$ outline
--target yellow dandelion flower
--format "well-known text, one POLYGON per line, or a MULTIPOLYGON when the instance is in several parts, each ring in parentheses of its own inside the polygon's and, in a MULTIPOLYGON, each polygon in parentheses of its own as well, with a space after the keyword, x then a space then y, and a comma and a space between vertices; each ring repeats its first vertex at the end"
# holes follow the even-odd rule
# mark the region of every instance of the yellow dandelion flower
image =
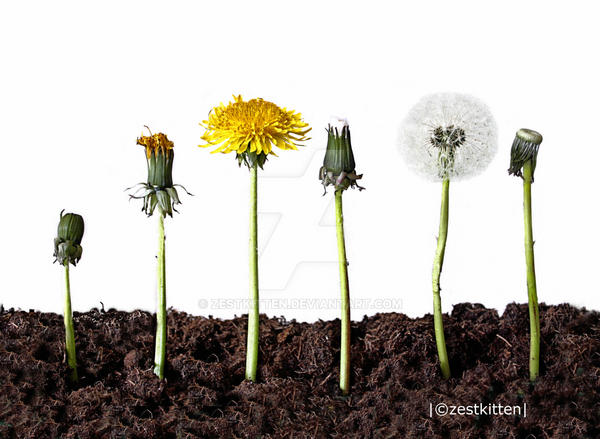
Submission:
POLYGON ((245 101, 239 95, 234 97, 235 101, 225 105, 221 104, 211 110, 208 120, 204 120, 201 124, 206 130, 201 138, 208 143, 200 147, 218 146, 212 153, 224 153, 235 152, 240 155, 246 152, 268 155, 273 153, 273 145, 283 150, 297 150, 298 143, 309 139, 305 136, 311 129, 302 119, 301 114, 291 110, 283 109, 271 102, 258 98, 245 101))

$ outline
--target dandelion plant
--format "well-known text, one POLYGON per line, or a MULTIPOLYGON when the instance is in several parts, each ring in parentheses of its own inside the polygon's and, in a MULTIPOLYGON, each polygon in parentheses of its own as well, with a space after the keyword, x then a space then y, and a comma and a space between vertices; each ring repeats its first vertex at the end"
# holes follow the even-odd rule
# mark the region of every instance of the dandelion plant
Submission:
POLYGON ((173 183, 172 172, 174 153, 174 144, 162 133, 152 134, 151 131, 149 136, 142 136, 137 139, 137 144, 144 147, 147 163, 147 181, 136 185, 136 191, 130 195, 130 199, 143 199, 142 211, 149 217, 158 209, 158 258, 157 273, 158 287, 157 320, 155 347, 154 372, 160 379, 164 378, 166 355, 167 323, 166 289, 165 248, 164 220, 166 215, 172 217, 173 211, 177 212, 175 205, 181 204, 176 187, 180 187, 187 193, 184 187, 173 183))
POLYGON ((319 177, 325 189, 330 185, 334 187, 336 224, 341 294, 341 332, 340 355, 340 388, 343 394, 348 394, 350 389, 350 374, 351 318, 348 267, 348 263, 346 255, 343 216, 342 194, 344 190, 356 187, 360 190, 364 189, 356 182, 363 177, 356 174, 349 127, 345 119, 334 118, 332 122, 327 129, 328 136, 327 147, 323 165, 320 170, 319 177))
POLYGON ((539 374, 540 334, 539 309, 538 305, 534 258, 531 203, 531 184, 533 183, 539 147, 542 141, 542 135, 535 131, 527 129, 520 129, 516 134, 512 147, 509 174, 523 178, 525 247, 527 282, 530 325, 530 358, 529 362, 530 380, 535 381, 539 374))
POLYGON ((258 358, 259 326, 258 246, 257 239, 257 182, 258 168, 262 169, 269 155, 275 155, 273 149, 274 145, 283 150, 296 150, 299 142, 307 140, 306 134, 310 131, 307 123, 303 122, 300 114, 259 98, 244 101, 240 95, 227 105, 222 104, 212 109, 207 120, 200 123, 206 130, 201 139, 207 142, 200 147, 218 146, 212 153, 227 153, 234 152, 239 166, 243 164, 250 170, 250 230, 249 253, 250 291, 250 304, 248 318, 247 349, 245 378, 250 381, 256 381, 258 358))
POLYGON ((81 243, 84 232, 84 221, 81 215, 71 213, 63 214, 64 209, 60 214, 57 236, 54 240, 54 253, 55 261, 64 266, 65 272, 65 292, 64 315, 65 337, 65 347, 67 362, 71 370, 71 380, 76 383, 78 379, 74 331, 71 302, 69 264, 76 266, 82 255, 82 250, 81 243))
POLYGON ((491 161, 497 149, 496 126, 493 117, 485 104, 473 97, 460 94, 445 93, 426 96, 412 108, 401 127, 400 142, 401 151, 409 167, 419 175, 442 183, 442 197, 440 217, 439 232, 433 266, 432 280, 435 338, 442 375, 446 380, 451 375, 445 340, 441 308, 440 281, 446 246, 449 216, 449 195, 450 181, 467 178, 484 170, 491 161))

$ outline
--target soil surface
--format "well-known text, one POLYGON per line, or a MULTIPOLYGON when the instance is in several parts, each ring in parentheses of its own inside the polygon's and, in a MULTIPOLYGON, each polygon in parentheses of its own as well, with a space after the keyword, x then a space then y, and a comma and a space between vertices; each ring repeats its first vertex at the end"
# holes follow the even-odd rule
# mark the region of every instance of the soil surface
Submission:
POLYGON ((152 373, 153 360, 154 316, 145 312, 93 311, 74 314, 80 382, 72 386, 64 356, 62 316, 54 314, 0 309, 0 438, 269 438, 370 438, 600 438, 600 315, 567 305, 541 306, 542 362, 541 376, 533 386, 528 381, 528 306, 509 304, 502 316, 477 304, 459 304, 444 320, 453 378, 443 381, 438 369, 431 315, 416 319, 393 313, 376 315, 352 324, 352 393, 346 398, 338 391, 339 321, 306 324, 262 317, 259 383, 244 382, 246 319, 216 320, 170 310, 166 378, 162 383, 152 373), (488 413, 439 416, 435 411, 439 404, 488 407, 488 413), (526 415, 493 415, 491 404, 527 408, 526 415))

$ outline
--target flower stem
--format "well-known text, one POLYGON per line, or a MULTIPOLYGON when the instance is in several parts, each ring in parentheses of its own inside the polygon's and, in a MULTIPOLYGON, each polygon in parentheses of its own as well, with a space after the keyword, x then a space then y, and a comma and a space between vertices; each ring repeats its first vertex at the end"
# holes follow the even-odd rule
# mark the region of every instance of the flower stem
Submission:
POLYGON ((447 238, 449 205, 449 181, 447 178, 442 181, 442 195, 440 219, 439 232, 433 267, 433 293, 434 315, 434 328, 437 348, 441 371, 444 379, 450 378, 450 369, 445 340, 442 316, 440 290, 440 279, 443 263, 447 238))
POLYGON ((257 164, 255 163, 250 169, 250 224, 249 257, 250 291, 250 305, 248 315, 248 327, 247 344, 246 367, 245 378, 250 381, 256 381, 259 343, 259 298, 258 275, 257 213, 257 164))
POLYGON ((336 190, 335 195, 336 229, 337 235, 338 254, 341 292, 341 333, 340 356, 340 388, 344 394, 348 394, 350 390, 350 355, 351 335, 349 294, 348 265, 346 254, 343 221, 342 190, 336 190))
POLYGON ((164 219, 165 215, 161 208, 159 211, 159 222, 158 233, 159 237, 158 258, 157 270, 158 290, 157 315, 157 321, 155 347, 155 361, 154 372, 160 379, 164 379, 164 374, 166 355, 167 323, 166 296, 166 289, 165 248, 164 219))
POLYGON ((530 328, 530 359, 529 363, 530 375, 530 380, 535 381, 539 374, 540 338, 540 327, 534 259, 534 246, 532 226, 531 195, 531 186, 533 170, 532 161, 529 160, 523 164, 523 185, 524 207, 525 252, 527 271, 528 304, 529 306, 530 328))
POLYGON ((68 364, 72 370, 71 373, 71 379, 73 382, 77 382, 78 378, 74 332, 74 328, 72 315, 70 287, 69 262, 66 260, 64 264, 65 268, 65 294, 64 315, 65 337, 65 347, 68 364))

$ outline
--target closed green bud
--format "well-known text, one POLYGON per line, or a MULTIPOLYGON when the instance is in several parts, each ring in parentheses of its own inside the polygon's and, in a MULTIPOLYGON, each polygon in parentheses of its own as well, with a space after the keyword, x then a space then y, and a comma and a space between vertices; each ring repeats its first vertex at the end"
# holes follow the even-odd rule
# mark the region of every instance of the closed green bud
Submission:
POLYGON ((81 243, 84 232, 84 221, 81 215, 71 213, 63 214, 64 210, 60 214, 60 219, 57 232, 57 236, 54 241, 54 253, 55 261, 63 265, 70 263, 75 266, 82 256, 82 250, 81 243))
POLYGON ((533 177, 536 165, 539 147, 543 139, 542 135, 534 130, 526 129, 520 129, 516 134, 511 151, 511 156, 510 167, 508 170, 509 175, 514 175, 519 177, 523 177, 522 170, 523 166, 527 161, 531 160, 531 180, 533 183, 533 177))
POLYGON ((330 185, 334 186, 335 190, 344 190, 350 187, 356 187, 360 190, 365 189, 357 184, 357 180, 361 179, 363 174, 357 175, 355 169, 355 162, 351 144, 351 139, 349 127, 345 119, 336 119, 333 127, 330 123, 327 129, 328 137, 327 147, 323 165, 320 170, 319 177, 326 191, 326 187, 330 185))

